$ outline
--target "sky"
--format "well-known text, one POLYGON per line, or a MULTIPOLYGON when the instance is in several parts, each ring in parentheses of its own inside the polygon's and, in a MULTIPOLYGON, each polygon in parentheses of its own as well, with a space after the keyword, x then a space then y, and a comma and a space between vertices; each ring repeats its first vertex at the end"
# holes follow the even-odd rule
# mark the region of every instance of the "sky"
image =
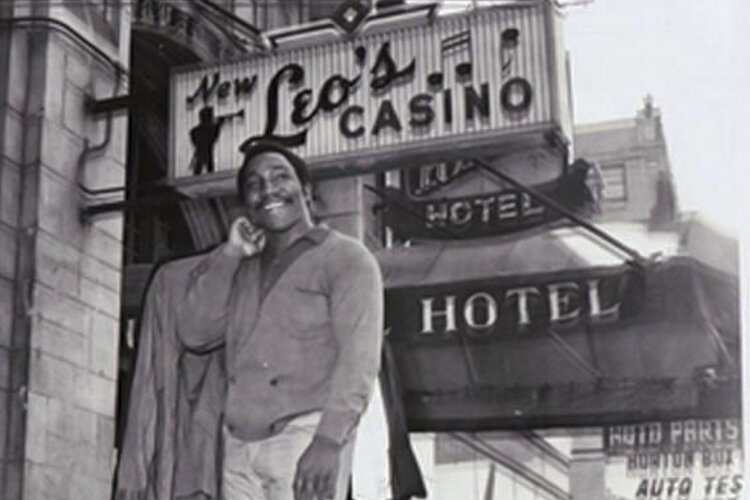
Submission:
POLYGON ((696 210, 736 234, 739 227, 740 201, 749 209, 744 188, 750 177, 745 168, 746 153, 741 138, 747 136, 747 122, 750 117, 750 9, 746 0, 596 0, 589 4, 566 8, 566 45, 571 56, 575 122, 582 123, 634 116, 649 93, 660 110, 681 210, 696 210))
MULTIPOLYGON (((748 156, 742 148, 741 138, 750 118, 750 1, 740 0, 558 0, 566 4, 565 43, 571 58, 575 123, 584 123, 634 117, 647 94, 653 95, 655 106, 660 108, 681 211, 699 211, 722 228, 738 236, 741 211, 750 209, 750 202, 742 189, 750 180, 743 161, 748 156)), ((449 0, 444 3, 444 12, 462 10, 471 5, 471 1, 449 0)), ((492 1, 482 0, 477 5, 490 5, 492 1)))

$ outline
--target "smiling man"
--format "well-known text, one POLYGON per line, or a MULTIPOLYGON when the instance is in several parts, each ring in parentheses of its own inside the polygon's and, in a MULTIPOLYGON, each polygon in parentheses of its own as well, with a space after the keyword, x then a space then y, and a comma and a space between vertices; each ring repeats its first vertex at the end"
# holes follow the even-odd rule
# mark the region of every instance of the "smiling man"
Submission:
POLYGON ((247 214, 233 222, 227 242, 203 258, 191 274, 178 320, 179 335, 190 349, 204 351, 224 343, 227 389, 224 407, 224 448, 222 470, 222 497, 226 500, 342 499, 346 496, 354 437, 358 422, 369 401, 379 369, 383 314, 381 277, 376 259, 361 243, 332 229, 314 225, 310 211, 310 179, 304 160, 273 142, 260 142, 248 148, 236 184, 247 214))

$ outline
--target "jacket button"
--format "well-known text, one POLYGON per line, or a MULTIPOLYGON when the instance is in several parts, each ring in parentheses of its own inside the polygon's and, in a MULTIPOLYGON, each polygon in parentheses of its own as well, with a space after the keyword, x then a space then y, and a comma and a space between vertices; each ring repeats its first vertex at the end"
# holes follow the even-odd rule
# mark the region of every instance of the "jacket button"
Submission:
POLYGON ((263 369, 267 369, 269 368, 269 364, 266 362, 262 362, 261 365, 263 369))
POLYGON ((269 383, 270 383, 271 386, 277 386, 279 381, 278 378, 275 378, 271 379, 269 383))

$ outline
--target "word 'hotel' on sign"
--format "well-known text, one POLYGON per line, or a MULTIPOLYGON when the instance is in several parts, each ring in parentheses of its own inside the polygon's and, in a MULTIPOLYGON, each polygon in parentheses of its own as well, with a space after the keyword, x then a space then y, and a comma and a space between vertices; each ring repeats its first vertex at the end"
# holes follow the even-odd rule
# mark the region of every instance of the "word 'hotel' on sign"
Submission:
POLYGON ((461 301, 455 293, 440 297, 430 296, 421 299, 422 321, 420 334, 448 334, 457 332, 459 320, 465 328, 460 329, 474 335, 488 334, 499 320, 501 312, 511 306, 517 319, 516 327, 520 330, 532 324, 531 305, 533 301, 541 301, 546 303, 545 312, 546 320, 550 323, 565 324, 575 324, 584 316, 589 323, 602 323, 614 321, 618 318, 620 303, 603 304, 600 294, 600 279, 589 279, 580 284, 570 281, 547 284, 543 286, 526 286, 514 287, 498 292, 477 291, 461 301), (582 298, 584 303, 572 305, 582 298))

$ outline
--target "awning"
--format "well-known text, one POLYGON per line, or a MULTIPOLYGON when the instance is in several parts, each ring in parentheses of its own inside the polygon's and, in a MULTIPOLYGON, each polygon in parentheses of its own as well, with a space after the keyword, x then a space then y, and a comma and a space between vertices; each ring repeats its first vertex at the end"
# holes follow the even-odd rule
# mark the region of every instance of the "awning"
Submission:
POLYGON ((739 349, 738 278, 680 253, 678 233, 651 233, 636 224, 606 226, 607 230, 649 258, 643 266, 631 264, 576 228, 541 231, 518 239, 432 245, 385 250, 378 254, 386 282, 386 323, 389 328, 388 343, 401 381, 407 422, 411 430, 434 431, 601 425, 661 418, 739 414, 739 349))
MULTIPOLYGON (((470 241, 452 241, 380 250, 376 255, 381 265, 386 287, 415 286, 532 273, 553 272, 604 266, 618 266, 627 260, 626 255, 580 228, 566 224, 553 229, 547 227, 525 232, 515 237, 489 238, 470 241)), ((649 232, 642 224, 628 223, 612 223, 598 225, 603 229, 627 245, 637 250, 645 257, 678 255, 679 251, 679 235, 674 232, 649 232)))

